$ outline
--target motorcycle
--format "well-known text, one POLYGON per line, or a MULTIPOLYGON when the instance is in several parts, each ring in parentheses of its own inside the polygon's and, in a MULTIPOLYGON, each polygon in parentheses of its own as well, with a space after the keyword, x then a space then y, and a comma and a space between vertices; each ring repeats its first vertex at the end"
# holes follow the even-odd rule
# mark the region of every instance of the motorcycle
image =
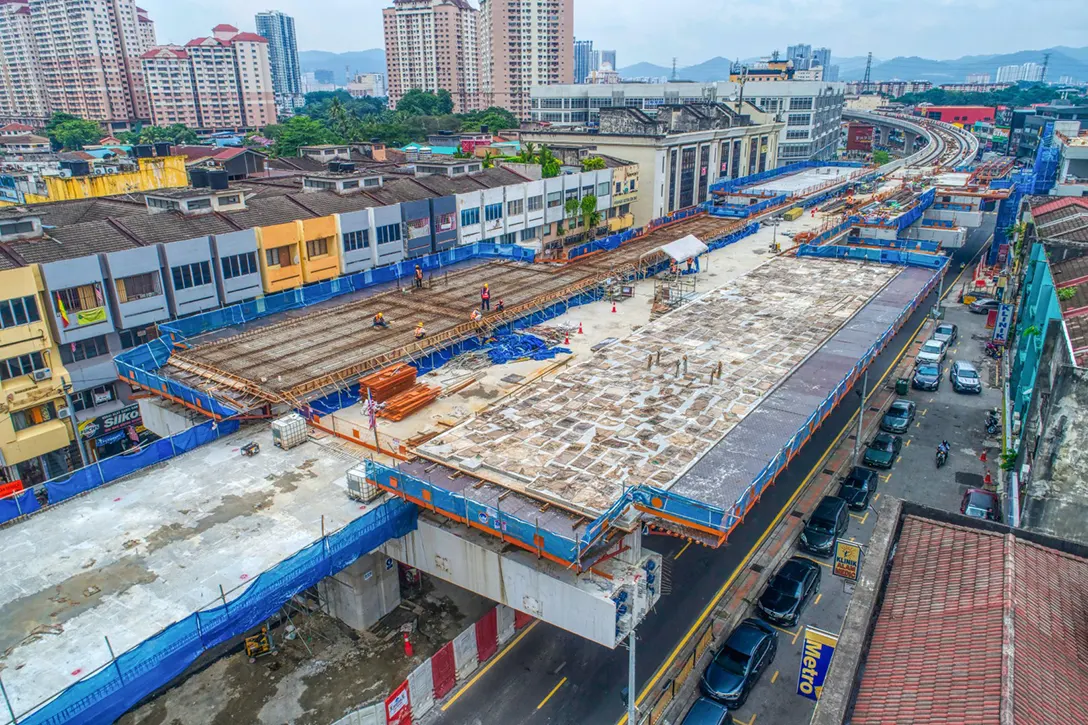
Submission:
POLYGON ((1001 424, 996 410, 991 410, 987 412, 986 425, 986 430, 988 434, 995 435, 1001 430, 1001 424))
POLYGON ((936 466, 938 469, 942 467, 947 463, 948 453, 944 450, 939 448, 936 453, 936 466))
POLYGON ((1001 346, 993 342, 988 342, 985 349, 985 354, 992 359, 1001 359, 1003 350, 1001 346))

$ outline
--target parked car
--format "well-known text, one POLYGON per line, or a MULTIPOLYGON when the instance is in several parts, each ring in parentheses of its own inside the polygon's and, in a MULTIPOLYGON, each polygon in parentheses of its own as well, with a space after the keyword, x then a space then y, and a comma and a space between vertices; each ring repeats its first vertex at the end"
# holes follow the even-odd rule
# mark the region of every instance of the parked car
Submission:
POLYGON ((825 496, 815 510, 802 531, 800 537, 800 546, 804 550, 822 557, 830 556, 834 550, 837 538, 846 531, 849 521, 849 516, 847 502, 842 498, 830 496, 825 496))
POLYGON ((770 625, 753 618, 747 618, 735 628, 702 675, 701 689, 704 694, 731 709, 741 707, 761 675, 773 661, 777 650, 778 634, 770 625))
POLYGON ((902 448, 902 439, 898 436, 885 433, 878 433, 865 449, 863 460, 864 464, 871 467, 888 469, 892 467, 902 448))
POLYGON ((879 477, 876 471, 855 465, 841 482, 837 496, 846 501, 850 509, 861 511, 868 507, 872 497, 876 493, 879 477))
POLYGON ((943 322, 937 326, 931 338, 940 340, 944 342, 949 346, 955 343, 958 337, 958 328, 954 323, 943 322))
POLYGON ((889 407, 882 419, 880 426, 881 430, 892 433, 906 433, 914 419, 916 407, 914 402, 906 399, 896 399, 889 407))
POLYGON ((931 391, 938 391, 942 376, 940 364, 924 364, 918 366, 912 378, 912 387, 922 390, 931 391))
POLYGON ((981 314, 987 314, 989 311, 998 309, 1001 303, 997 300, 992 298, 979 298, 970 303, 969 309, 972 313, 981 314))
POLYGON ((950 368, 950 380, 953 388, 956 392, 965 393, 981 393, 982 389, 982 384, 980 375, 974 365, 965 361, 955 361, 950 368))
POLYGON ((923 344, 915 359, 915 365, 928 364, 938 364, 944 361, 948 343, 932 338, 923 344))
POLYGON ((788 627, 796 625, 800 615, 819 591, 821 574, 819 565, 811 560, 799 557, 793 557, 782 566, 769 582, 757 603, 757 607, 761 615, 772 623, 788 627))
POLYGON ((965 493, 961 502, 961 513, 968 516, 997 522, 1001 522, 1001 507, 1000 498, 994 493, 981 489, 968 489, 965 493))
POLYGON ((706 697, 700 697, 689 710, 680 725, 732 725, 734 721, 728 708, 724 705, 706 697))

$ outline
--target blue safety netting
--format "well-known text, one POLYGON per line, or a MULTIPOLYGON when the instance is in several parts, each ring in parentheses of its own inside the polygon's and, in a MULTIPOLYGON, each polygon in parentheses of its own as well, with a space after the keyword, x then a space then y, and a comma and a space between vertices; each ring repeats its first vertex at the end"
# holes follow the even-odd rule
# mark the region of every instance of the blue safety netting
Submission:
POLYGON ((398 500, 392 500, 364 514, 341 529, 320 539, 256 577, 242 593, 223 604, 197 612, 175 623, 121 655, 116 660, 68 688, 54 699, 31 714, 20 718, 21 725, 72 725, 113 722, 142 699, 167 684, 179 675, 205 651, 253 629, 275 615, 290 598, 342 569, 387 541, 416 530, 417 507, 398 500))
POLYGON ((41 508, 33 489, 27 489, 0 499, 0 525, 16 518, 33 513, 41 508))
POLYGON ((815 246, 806 244, 799 247, 797 251, 797 257, 805 256, 827 258, 851 259, 889 264, 895 264, 933 269, 939 269, 947 263, 948 258, 942 255, 904 250, 898 250, 832 245, 815 246))
POLYGON ((159 375, 155 372, 167 362, 172 352, 172 347, 165 339, 159 338, 124 352, 114 358, 114 362, 120 377, 135 385, 185 403, 210 415, 225 418, 237 415, 240 411, 230 408, 209 394, 195 389, 176 380, 159 375))
POLYGON ((713 202, 706 202, 706 211, 713 216, 731 218, 747 218, 783 204, 788 200, 788 196, 784 194, 778 194, 755 204, 730 204, 718 205, 713 202))
POLYGON ((498 336, 488 343, 486 350, 490 360, 494 364, 502 364, 519 360, 533 360, 540 361, 554 358, 557 354, 568 354, 572 351, 567 347, 557 346, 549 347, 545 341, 537 336, 525 333, 517 333, 498 336))

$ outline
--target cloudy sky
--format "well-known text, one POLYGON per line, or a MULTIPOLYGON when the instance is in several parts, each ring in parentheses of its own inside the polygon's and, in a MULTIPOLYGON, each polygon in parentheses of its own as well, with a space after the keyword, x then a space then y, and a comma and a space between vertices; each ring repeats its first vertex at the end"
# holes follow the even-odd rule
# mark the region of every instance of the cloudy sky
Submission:
MULTIPOLYGON (((856 56, 871 51, 881 60, 900 55, 943 59, 1063 45, 1088 46, 1088 0, 575 0, 575 36, 594 40, 596 47, 617 48, 620 67, 644 60, 667 66, 675 54, 681 67, 720 55, 732 58, 763 55, 797 41, 830 47, 836 56, 856 56)), ((389 0, 138 0, 156 22, 159 42, 182 42, 207 33, 217 22, 229 22, 244 30, 254 29, 254 13, 272 7, 295 16, 300 50, 353 51, 383 46, 381 8, 390 4, 389 0)))

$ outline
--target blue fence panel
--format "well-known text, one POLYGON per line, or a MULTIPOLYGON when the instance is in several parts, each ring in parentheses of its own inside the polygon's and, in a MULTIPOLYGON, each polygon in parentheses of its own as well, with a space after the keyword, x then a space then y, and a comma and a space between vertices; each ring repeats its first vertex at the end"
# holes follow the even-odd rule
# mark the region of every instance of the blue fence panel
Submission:
POLYGON ((417 507, 395 500, 366 513, 340 530, 306 548, 258 576, 241 595, 223 605, 186 617, 121 655, 113 662, 73 685, 36 711, 19 719, 25 725, 86 724, 112 722, 149 694, 167 684, 187 668, 206 650, 251 630, 274 615, 290 597, 304 590, 390 539, 405 535, 416 528, 417 507))
POLYGON ((0 499, 0 525, 21 516, 30 514, 41 508, 33 490, 28 489, 0 499))
POLYGON ((46 489, 49 504, 55 504, 97 487, 104 483, 100 470, 97 466, 90 466, 76 471, 66 478, 49 481, 44 484, 46 489))

